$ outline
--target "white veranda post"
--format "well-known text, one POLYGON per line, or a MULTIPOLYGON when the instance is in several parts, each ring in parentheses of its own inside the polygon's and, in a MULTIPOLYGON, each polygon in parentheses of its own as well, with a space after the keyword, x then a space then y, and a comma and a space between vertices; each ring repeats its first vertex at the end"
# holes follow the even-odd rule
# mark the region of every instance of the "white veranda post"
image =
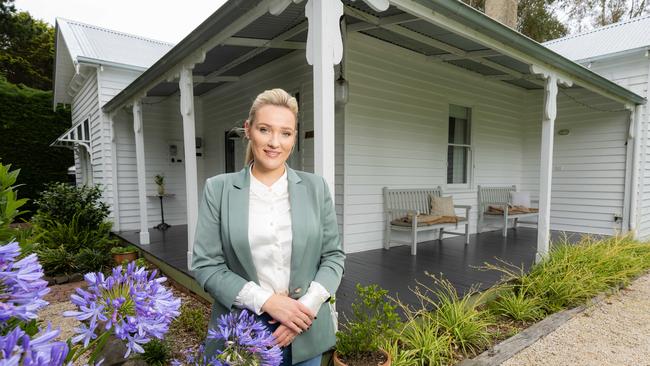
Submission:
MULTIPOLYGON (((343 47, 340 24, 340 20, 344 12, 344 8, 341 0, 308 0, 305 6, 305 15, 308 19, 309 27, 306 48, 306 57, 309 64, 313 66, 314 122, 314 161, 315 173, 324 177, 334 198, 335 193, 335 104, 334 85, 334 65, 341 63, 343 52, 343 47)), ((388 0, 365 0, 363 1, 376 11, 385 11, 389 5, 388 0)), ((291 1, 279 0, 286 6, 291 1)))
POLYGON ((191 265, 193 246, 198 215, 198 195, 197 172, 196 147, 195 140, 195 122, 192 67, 183 67, 180 72, 179 82, 180 96, 180 106, 183 124, 185 165, 186 185, 187 213, 187 226, 188 248, 187 258, 188 262, 188 269, 191 265))
POLYGON ((139 234, 140 244, 149 244, 150 242, 148 227, 147 209, 146 186, 146 179, 145 156, 143 130, 143 124, 142 103, 141 98, 133 102, 133 123, 135 139, 136 159, 139 204, 140 218, 140 232, 139 234))
POLYGON ((557 114, 557 105, 558 83, 570 86, 573 82, 560 79, 557 74, 548 70, 533 65, 531 68, 531 73, 541 75, 545 80, 543 117, 542 120, 542 130, 540 164, 539 193, 539 208, 537 248, 536 261, 538 262, 549 253, 550 233, 551 188, 552 186, 552 172, 554 137, 554 125, 557 114))

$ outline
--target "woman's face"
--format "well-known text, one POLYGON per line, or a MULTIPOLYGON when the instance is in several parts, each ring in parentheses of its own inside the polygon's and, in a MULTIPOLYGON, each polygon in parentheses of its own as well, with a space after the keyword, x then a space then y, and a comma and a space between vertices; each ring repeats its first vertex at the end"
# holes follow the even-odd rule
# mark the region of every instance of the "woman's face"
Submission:
POLYGON ((257 110, 254 123, 251 126, 248 120, 244 126, 246 133, 250 140, 256 168, 265 171, 273 171, 277 169, 282 169, 291 152, 295 142, 296 133, 296 120, 291 110, 286 107, 271 105, 265 105, 257 110))

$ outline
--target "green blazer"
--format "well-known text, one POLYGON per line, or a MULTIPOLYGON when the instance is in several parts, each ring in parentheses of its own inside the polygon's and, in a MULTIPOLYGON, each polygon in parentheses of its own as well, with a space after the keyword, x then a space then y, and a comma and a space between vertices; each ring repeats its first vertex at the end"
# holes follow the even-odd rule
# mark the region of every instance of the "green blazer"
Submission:
MULTIPOLYGON (((239 172, 219 175, 207 179, 199 211, 191 267, 196 281, 215 299, 209 326, 214 327, 219 316, 232 311, 235 298, 248 281, 259 283, 253 262, 248 238, 249 194, 250 170, 246 167, 239 172)), ((343 273, 345 256, 341 247, 334 205, 328 188, 323 178, 314 174, 293 170, 287 166, 288 191, 291 207, 292 229, 292 243, 289 296, 297 300, 305 293, 312 281, 319 282, 334 296, 339 285, 343 273)), ((295 338, 292 344, 293 363, 304 361, 328 350, 336 344, 332 313, 326 302, 320 309, 310 329, 295 338)))

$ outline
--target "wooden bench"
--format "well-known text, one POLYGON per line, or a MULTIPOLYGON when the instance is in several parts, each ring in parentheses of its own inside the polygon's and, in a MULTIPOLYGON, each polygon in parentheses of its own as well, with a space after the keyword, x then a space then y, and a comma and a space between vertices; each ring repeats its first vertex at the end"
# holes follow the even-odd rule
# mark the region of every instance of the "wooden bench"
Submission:
MULTIPOLYGON (((485 217, 488 216, 500 218, 503 217, 503 237, 507 237, 507 232, 509 220, 514 220, 514 224, 513 227, 516 228, 520 218, 539 216, 537 212, 531 213, 520 213, 514 214, 509 212, 509 206, 511 202, 510 192, 516 192, 516 185, 496 187, 487 187, 478 185, 478 206, 477 229, 477 233, 481 233, 481 231, 485 217), (503 209, 503 214, 493 214, 488 212, 489 206, 495 206, 503 209)), ((531 200, 531 202, 539 202, 536 200, 531 200)), ((533 222, 525 222, 529 223, 533 222)))
POLYGON ((417 236, 418 232, 427 231, 438 231, 438 240, 442 240, 443 234, 448 234, 465 236, 465 244, 469 244, 469 212, 472 206, 464 205, 454 205, 454 209, 465 209, 465 217, 460 217, 457 223, 448 223, 430 224, 418 223, 417 218, 417 214, 430 214, 430 195, 437 197, 442 196, 442 191, 440 187, 433 188, 411 189, 390 189, 384 186, 383 191, 385 222, 385 228, 384 249, 390 249, 391 243, 410 245, 412 255, 417 255, 417 236), (404 232, 410 232, 410 241, 401 241, 392 239, 391 234, 392 230, 404 232), (413 218, 410 223, 404 223, 396 224, 392 221, 408 216, 406 215, 411 214, 413 218), (446 231, 447 228, 454 227, 458 227, 458 225, 465 225, 464 233, 446 231))

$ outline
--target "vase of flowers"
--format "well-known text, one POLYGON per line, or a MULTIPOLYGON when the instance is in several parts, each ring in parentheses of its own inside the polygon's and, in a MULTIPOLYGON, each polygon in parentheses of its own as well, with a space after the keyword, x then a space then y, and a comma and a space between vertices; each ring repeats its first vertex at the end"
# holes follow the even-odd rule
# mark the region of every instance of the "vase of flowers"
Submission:
POLYGON ((165 194, 164 175, 160 174, 159 174, 154 177, 154 181, 157 186, 157 191, 159 196, 163 196, 165 194))

